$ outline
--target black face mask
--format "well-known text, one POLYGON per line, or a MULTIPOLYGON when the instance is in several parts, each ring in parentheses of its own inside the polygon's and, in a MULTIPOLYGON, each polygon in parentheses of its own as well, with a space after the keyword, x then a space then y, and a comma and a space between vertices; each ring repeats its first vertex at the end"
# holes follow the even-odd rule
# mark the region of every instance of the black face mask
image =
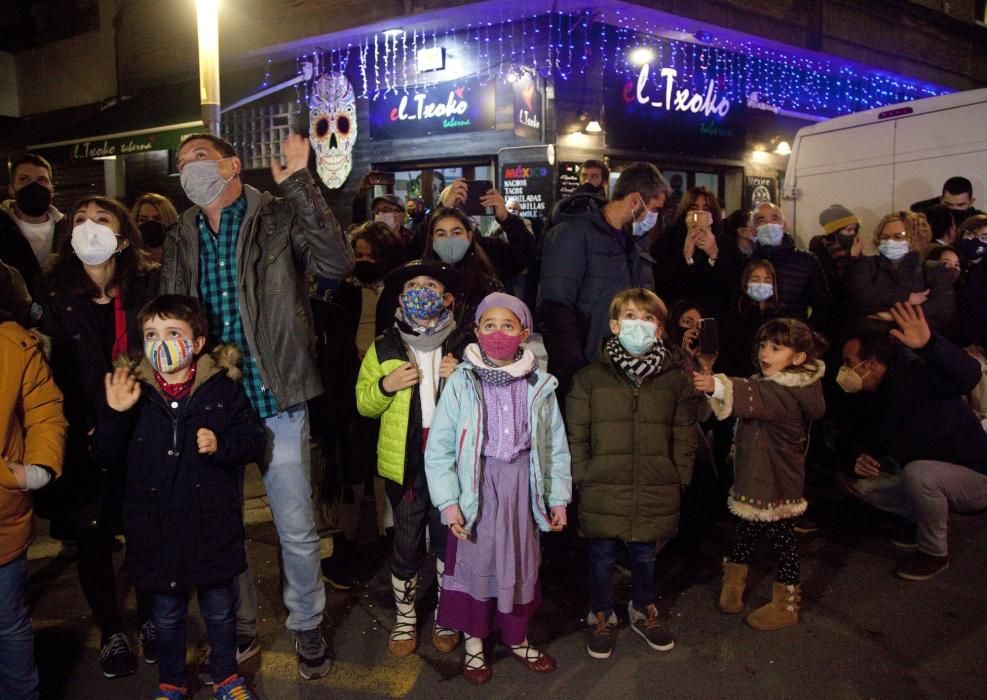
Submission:
POLYGON ((165 228, 160 222, 149 220, 138 225, 146 248, 156 248, 163 245, 164 239, 165 228))
POLYGON ((375 262, 365 261, 357 261, 354 265, 353 275, 363 284, 371 284, 379 279, 379 264, 375 262))
POLYGON ((34 217, 38 217, 47 212, 51 204, 52 198, 52 193, 49 189, 37 182, 33 182, 15 191, 15 201, 18 209, 26 215, 34 217))

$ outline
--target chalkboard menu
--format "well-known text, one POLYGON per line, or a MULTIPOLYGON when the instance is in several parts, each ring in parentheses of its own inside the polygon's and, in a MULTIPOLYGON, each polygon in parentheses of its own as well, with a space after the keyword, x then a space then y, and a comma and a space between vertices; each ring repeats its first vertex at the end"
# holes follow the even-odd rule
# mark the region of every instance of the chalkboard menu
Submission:
POLYGON ((516 200, 521 206, 520 217, 532 219, 538 219, 549 215, 554 202, 554 168, 546 162, 540 163, 524 163, 520 164, 504 163, 500 164, 501 192, 506 200, 516 200))
POLYGON ((558 176, 557 191, 559 200, 573 193, 580 183, 580 178, 581 164, 574 162, 560 162, 558 165, 558 176))

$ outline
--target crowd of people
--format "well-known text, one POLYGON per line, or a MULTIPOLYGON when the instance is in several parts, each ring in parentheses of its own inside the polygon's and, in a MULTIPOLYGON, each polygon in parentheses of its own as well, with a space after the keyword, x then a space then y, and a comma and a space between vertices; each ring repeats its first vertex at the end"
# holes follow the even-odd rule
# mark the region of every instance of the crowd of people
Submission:
POLYGON ((497 225, 487 236, 463 209, 469 188, 463 179, 446 187, 432 212, 418 199, 370 195, 370 175, 359 184, 350 229, 344 233, 309 170, 310 144, 291 134, 271 169, 280 197, 246 185, 235 148, 217 136, 196 133, 176 153, 182 188, 193 206, 181 214, 162 195, 143 194, 129 210, 111 197, 85 196, 64 214, 52 206, 55 179, 50 163, 31 153, 12 163, 10 198, 0 206, 0 528, 0 647, 18 661, 0 667, 2 697, 37 698, 38 681, 26 595, 26 554, 35 515, 49 519, 51 536, 76 545, 79 582, 101 635, 100 670, 110 679, 135 673, 134 637, 146 662, 158 664, 160 700, 183 699, 190 684, 185 660, 187 601, 196 592, 210 643, 209 672, 217 699, 252 698, 237 667, 260 651, 255 583, 246 555, 243 519, 244 467, 258 464, 280 542, 284 605, 302 679, 323 678, 333 662, 322 631, 327 587, 352 588, 363 505, 374 501, 377 526, 388 537, 395 618, 387 642, 391 654, 408 657, 418 646, 421 583, 434 572, 438 596, 430 643, 443 654, 464 646, 463 676, 474 685, 491 681, 490 644, 496 634, 519 662, 538 674, 556 670, 556 660, 528 642, 527 626, 540 605, 542 548, 576 528, 587 552, 586 653, 595 660, 611 657, 619 623, 612 580, 616 561, 626 554, 632 580, 626 620, 651 650, 669 651, 676 641, 655 596, 656 556, 688 519, 733 519, 735 543, 724 555, 720 611, 743 613, 747 573, 760 539, 769 540, 778 560, 770 601, 745 616, 752 628, 769 631, 798 624, 802 604, 798 533, 813 529, 807 465, 851 497, 901 518, 896 544, 913 552, 895 570, 905 580, 927 580, 949 566, 947 514, 987 508, 987 265, 987 216, 976 210, 970 180, 950 177, 939 197, 887 215, 868 233, 854 212, 837 203, 823 211, 807 251, 796 246, 781 208, 770 202, 730 213, 707 187, 672 188, 653 164, 632 163, 613 182, 603 161, 584 163, 581 186, 534 227, 494 188, 481 198, 497 225), (126 575, 137 593, 137 629, 124 629, 113 556, 125 534, 126 575), (333 555, 326 554, 322 500, 333 504, 333 555))

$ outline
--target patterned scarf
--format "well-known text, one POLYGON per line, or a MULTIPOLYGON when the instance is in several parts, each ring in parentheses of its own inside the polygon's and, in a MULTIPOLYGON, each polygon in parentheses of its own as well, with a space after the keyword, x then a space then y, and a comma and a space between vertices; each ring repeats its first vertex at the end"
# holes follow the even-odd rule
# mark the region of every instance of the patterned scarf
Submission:
POLYGON ((483 382, 499 386, 506 386, 529 376, 537 368, 537 360, 530 350, 519 348, 510 365, 499 367, 491 360, 477 343, 469 344, 464 353, 464 360, 470 368, 483 382))
POLYGON ((182 382, 171 384, 167 383, 161 375, 155 370, 154 375, 156 381, 159 387, 164 394, 174 400, 182 399, 190 395, 192 386, 195 380, 196 374, 196 365, 192 363, 188 377, 182 382))
POLYGON ((423 326, 404 313, 404 309, 399 306, 395 313, 399 333, 405 343, 420 352, 429 352, 441 346, 456 327, 456 323, 450 311, 446 308, 441 313, 435 326, 429 327, 423 326))
POLYGON ((662 341, 657 342, 649 353, 643 357, 636 357, 627 352, 620 342, 618 336, 612 336, 605 342, 605 349, 613 363, 623 371, 636 386, 640 386, 646 378, 658 372, 661 368, 666 356, 666 349, 662 341))

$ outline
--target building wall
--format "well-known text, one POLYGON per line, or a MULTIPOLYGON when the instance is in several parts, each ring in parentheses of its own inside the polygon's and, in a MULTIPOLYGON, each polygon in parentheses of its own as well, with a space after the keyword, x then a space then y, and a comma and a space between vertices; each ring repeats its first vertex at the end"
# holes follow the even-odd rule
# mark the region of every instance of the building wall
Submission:
POLYGON ((0 116, 16 117, 20 115, 16 62, 15 55, 7 52, 0 52, 0 116))
POLYGON ((115 36, 114 19, 117 2, 113 0, 99 0, 99 30, 78 35, 19 52, 14 55, 17 75, 18 116, 28 116, 101 101, 117 94, 115 36))

